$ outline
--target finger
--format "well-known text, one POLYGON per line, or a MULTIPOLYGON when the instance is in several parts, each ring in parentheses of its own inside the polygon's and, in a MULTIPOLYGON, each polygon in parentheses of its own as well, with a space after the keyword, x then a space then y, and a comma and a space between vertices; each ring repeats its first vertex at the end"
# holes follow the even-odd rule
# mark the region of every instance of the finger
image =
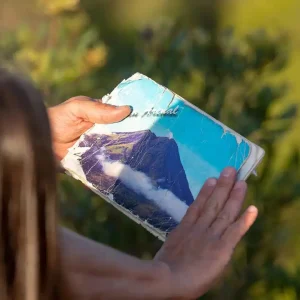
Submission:
POLYGON ((247 189, 247 185, 245 181, 240 181, 235 184, 233 189, 230 194, 229 198, 224 207, 222 211, 220 212, 210 228, 215 235, 221 236, 229 225, 236 221, 237 218, 242 208, 243 203, 245 198, 247 189))
POLYGON ((225 203, 228 199, 230 192, 234 184, 236 176, 236 170, 230 167, 225 169, 221 174, 220 178, 218 179, 217 184, 212 194, 208 200, 205 204, 202 215, 200 217, 197 222, 201 228, 208 228, 212 223, 222 209, 225 203))
POLYGON ((205 182, 198 195, 192 204, 191 204, 182 220, 182 222, 190 223, 194 224, 199 217, 202 211, 207 200, 211 195, 218 181, 214 178, 210 178, 205 182))
POLYGON ((113 123, 121 121, 127 117, 131 114, 131 106, 115 106, 98 102, 81 102, 80 105, 80 109, 81 117, 87 121, 93 123, 102 124, 106 124, 113 123))
POLYGON ((100 102, 92 101, 87 97, 77 97, 75 101, 70 102, 71 110, 76 117, 83 119, 88 122, 92 123, 101 124, 106 124, 118 122, 126 118, 131 114, 132 110, 130 106, 114 106, 109 104, 105 104, 100 102))
POLYGON ((247 232, 253 224, 257 218, 258 212, 257 208, 254 206, 250 206, 239 219, 227 228, 222 237, 223 240, 227 242, 230 247, 235 248, 241 239, 247 232))

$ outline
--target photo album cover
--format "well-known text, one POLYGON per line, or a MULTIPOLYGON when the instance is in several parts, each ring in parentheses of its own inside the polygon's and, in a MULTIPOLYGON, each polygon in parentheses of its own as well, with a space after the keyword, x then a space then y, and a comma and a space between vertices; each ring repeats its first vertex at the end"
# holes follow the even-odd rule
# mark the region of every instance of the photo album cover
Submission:
POLYGON ((79 141, 69 150, 66 156, 62 161, 62 165, 69 175, 81 181, 92 190, 159 238, 164 241, 167 234, 177 226, 186 212, 189 206, 195 199, 205 181, 211 177, 218 178, 221 172, 225 167, 232 166, 238 171, 238 178, 246 180, 262 159, 264 155, 263 149, 252 143, 173 92, 144 75, 137 73, 123 81, 108 95, 103 98, 103 103, 115 105, 129 105, 133 107, 132 115, 120 122, 107 125, 95 125, 80 137, 79 141))

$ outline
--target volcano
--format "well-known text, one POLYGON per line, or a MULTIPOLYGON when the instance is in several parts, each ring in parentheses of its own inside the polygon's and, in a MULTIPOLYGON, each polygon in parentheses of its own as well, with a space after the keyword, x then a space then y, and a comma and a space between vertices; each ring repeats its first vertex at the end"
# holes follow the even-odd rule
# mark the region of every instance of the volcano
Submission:
MULTIPOLYGON (((178 224, 178 220, 174 219, 167 209, 162 209, 163 206, 158 204, 153 197, 154 193, 152 191, 165 191, 170 195, 171 194, 188 207, 194 201, 192 193, 191 193, 185 171, 181 162, 179 151, 176 141, 167 137, 159 137, 149 130, 133 132, 117 132, 109 134, 86 134, 78 147, 87 147, 88 150, 82 154, 79 161, 87 180, 98 190, 105 195, 113 195, 113 199, 132 213, 160 230, 167 232, 171 231, 178 224), (103 160, 110 163, 117 162, 125 166, 127 171, 129 167, 132 172, 137 171, 143 173, 143 178, 147 178, 147 187, 151 183, 151 198, 141 187, 142 183, 139 183, 139 177, 133 177, 134 182, 129 185, 125 183, 132 178, 126 178, 127 174, 122 174, 122 169, 119 176, 113 176, 106 171, 103 160), (140 188, 134 188, 135 185, 140 188)), ((159 201, 164 201, 164 197, 159 201)))

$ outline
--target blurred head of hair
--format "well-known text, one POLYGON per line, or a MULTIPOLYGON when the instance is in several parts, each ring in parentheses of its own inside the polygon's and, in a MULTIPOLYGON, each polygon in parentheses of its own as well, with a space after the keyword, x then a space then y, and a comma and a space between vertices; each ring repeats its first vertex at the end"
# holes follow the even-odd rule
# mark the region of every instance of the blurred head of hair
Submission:
POLYGON ((0 300, 46 300, 62 298, 62 275, 58 242, 57 219, 56 183, 56 166, 51 144, 51 134, 46 110, 40 93, 30 82, 3 69, 0 69, 0 235, 0 300))

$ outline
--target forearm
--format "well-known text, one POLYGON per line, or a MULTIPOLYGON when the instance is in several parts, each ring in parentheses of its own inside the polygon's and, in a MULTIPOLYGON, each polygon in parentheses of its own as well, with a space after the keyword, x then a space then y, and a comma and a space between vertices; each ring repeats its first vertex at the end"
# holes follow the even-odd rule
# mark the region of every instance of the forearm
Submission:
POLYGON ((125 254, 113 249, 90 240, 68 230, 62 228, 62 248, 65 265, 66 270, 71 282, 71 286, 78 297, 82 299, 105 299, 109 300, 118 299, 163 299, 170 299, 169 289, 166 278, 167 271, 160 265, 151 261, 143 261, 125 254))

